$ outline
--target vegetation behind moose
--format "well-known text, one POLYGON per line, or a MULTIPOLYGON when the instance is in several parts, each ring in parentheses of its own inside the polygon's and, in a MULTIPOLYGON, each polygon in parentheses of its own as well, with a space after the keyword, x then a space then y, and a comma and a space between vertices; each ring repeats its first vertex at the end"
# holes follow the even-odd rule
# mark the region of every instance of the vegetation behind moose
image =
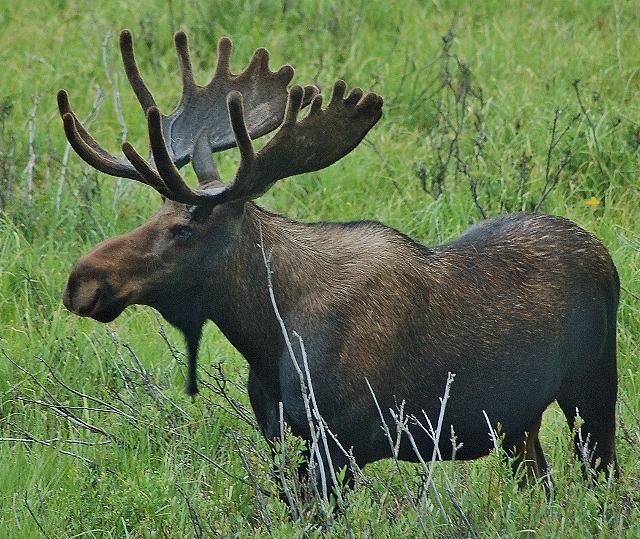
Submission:
MULTIPOLYGON (((620 282, 610 255, 597 238, 564 218, 534 214, 514 214, 483 221, 452 242, 434 247, 422 246, 401 233, 376 222, 302 224, 267 211, 252 202, 279 179, 329 166, 354 149, 382 114, 382 97, 356 89, 345 97, 345 84, 338 80, 327 108, 313 86, 287 88, 294 72, 288 65, 272 73, 265 49, 257 49, 247 69, 235 76, 229 70, 230 40, 220 40, 215 77, 203 88, 194 82, 185 34, 175 34, 184 92, 178 108, 168 116, 160 113, 136 66, 131 35, 124 30, 119 41, 128 78, 146 114, 152 155, 146 161, 127 142, 122 146, 127 160, 113 157, 86 132, 72 111, 65 91, 57 96, 67 136, 76 152, 98 171, 147 183, 165 197, 164 205, 146 224, 128 234, 105 241, 83 256, 72 270, 62 301, 74 313, 108 323, 132 303, 152 306, 184 333, 189 353, 188 394, 196 393, 196 358, 203 324, 211 319, 249 362, 249 397, 264 436, 272 442, 281 435, 281 418, 311 445, 312 434, 300 381, 301 357, 305 356, 319 414, 341 445, 330 438, 326 457, 313 468, 313 476, 331 478, 328 467, 348 466, 348 450, 359 466, 393 454, 381 424, 393 422, 392 412, 404 402, 404 414, 436 422, 448 373, 456 374, 443 422, 446 432, 453 426, 457 440, 456 459, 471 459, 485 455, 494 447, 486 418, 502 437, 503 448, 536 479, 547 476, 547 467, 537 434, 543 411, 556 400, 572 429, 576 427, 576 449, 586 470, 619 472, 615 454, 616 356, 616 317, 620 282), (235 145, 240 149, 240 165, 232 182, 223 184, 211 154, 235 145), (269 293, 273 292, 284 327, 303 336, 291 355, 269 293), (196 190, 188 186, 177 169, 191 160, 200 184, 196 190), (250 141, 280 126, 275 136, 256 153, 250 141), (310 112, 298 121, 299 110, 309 104, 310 112)), ((410 431, 422 455, 432 455, 434 441, 424 429, 410 423, 410 431)), ((407 437, 400 443, 398 458, 414 461, 419 457, 407 437)), ((442 459, 452 458, 453 446, 446 435, 437 448, 442 459)))

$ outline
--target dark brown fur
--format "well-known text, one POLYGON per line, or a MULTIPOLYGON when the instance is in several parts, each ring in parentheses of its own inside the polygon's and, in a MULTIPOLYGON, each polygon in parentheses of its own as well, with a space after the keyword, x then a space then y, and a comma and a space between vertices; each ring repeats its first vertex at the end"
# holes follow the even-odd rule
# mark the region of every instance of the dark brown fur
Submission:
MULTIPOLYGON (((336 81, 327 107, 314 86, 287 88, 294 72, 288 65, 271 72, 266 49, 257 49, 246 69, 237 76, 230 72, 231 40, 220 39, 215 75, 205 87, 195 84, 185 33, 174 36, 183 86, 181 104, 167 116, 159 111, 136 66, 131 33, 124 31, 119 38, 125 71, 147 118, 152 158, 147 162, 130 144, 123 144, 126 161, 112 156, 89 135, 72 110, 66 92, 59 91, 58 103, 68 141, 85 162, 107 174, 135 179, 156 189, 167 202, 143 227, 100 244, 76 263, 63 296, 70 311, 104 322, 113 320, 130 304, 151 305, 184 333, 189 351, 188 394, 196 393, 196 358, 203 324, 211 319, 250 363, 249 396, 263 433, 269 441, 280 436, 279 402, 293 433, 311 439, 297 366, 289 353, 272 304, 264 255, 268 253, 275 300, 287 331, 302 335, 318 410, 345 450, 351 450, 359 466, 391 455, 375 398, 387 424, 393 424, 391 411, 404 403, 405 413, 436 422, 448 372, 456 374, 443 423, 446 434, 438 446, 441 458, 451 458, 450 427, 454 427, 459 445, 456 458, 471 459, 485 455, 494 447, 484 414, 503 439, 504 448, 536 478, 544 477, 548 470, 537 435, 542 413, 551 402, 557 401, 573 429, 577 412, 584 422, 577 437, 587 441, 592 452, 584 469, 619 472, 615 454, 616 354, 616 314, 619 296, 619 278, 608 252, 595 237, 563 218, 519 213, 482 222, 451 243, 429 249, 378 222, 302 224, 268 212, 251 203, 280 179, 327 167, 353 150, 382 115, 383 97, 354 88, 347 95, 344 81, 336 81), (223 183, 211 154, 236 144, 241 161, 232 182, 223 183), (178 169, 191 159, 199 182, 197 190, 187 186, 178 169), (279 127, 275 135, 256 152, 251 139, 279 127), (307 103, 310 110, 304 118, 297 117, 307 103)), ((432 455, 433 442, 423 429, 411 427, 423 458, 432 455)), ((336 468, 347 464, 345 453, 330 440, 330 456, 336 468)), ((406 438, 399 448, 401 459, 414 460, 418 457, 406 438)), ((294 338, 296 362, 304 355, 294 338)), ((316 474, 329 465, 325 458, 316 474)))
MULTIPOLYGON (((617 272, 605 248, 595 237, 564 218, 533 214, 517 214, 480 222, 455 241, 433 248, 421 246, 404 235, 377 222, 301 224, 270 213, 251 203, 230 203, 216 207, 204 222, 194 222, 185 206, 169 201, 148 223, 126 235, 108 240, 80 259, 70 277, 63 299, 70 310, 104 321, 113 319, 131 302, 153 306, 187 335, 198 334, 207 318, 215 322, 250 364, 249 390, 251 402, 264 435, 270 440, 279 437, 278 402, 283 401, 285 418, 295 434, 310 436, 297 372, 289 355, 269 298, 266 269, 260 247, 261 237, 271 261, 275 299, 288 330, 302 335, 320 413, 345 448, 351 448, 359 466, 391 455, 367 380, 390 424, 389 411, 405 400, 405 412, 436 422, 448 371, 456 374, 445 415, 445 433, 452 424, 461 445, 455 458, 470 459, 487 454, 493 446, 483 410, 515 456, 528 461, 533 476, 546 475, 547 467, 536 436, 541 414, 556 399, 572 428, 577 411, 584 422, 581 437, 589 440, 595 470, 618 469, 615 454, 616 353, 615 332, 619 285, 617 272), (193 230, 189 239, 176 241, 173 231, 185 225, 193 230), (526 432, 532 433, 525 448, 526 432)), ((431 456, 433 443, 419 428, 413 431, 423 456, 431 456)), ((331 448, 335 467, 348 464, 345 455, 336 447, 331 448)), ((400 458, 415 461, 417 457, 407 442, 400 447, 400 458)), ((451 458, 450 437, 444 436, 439 448, 443 458, 451 458)))

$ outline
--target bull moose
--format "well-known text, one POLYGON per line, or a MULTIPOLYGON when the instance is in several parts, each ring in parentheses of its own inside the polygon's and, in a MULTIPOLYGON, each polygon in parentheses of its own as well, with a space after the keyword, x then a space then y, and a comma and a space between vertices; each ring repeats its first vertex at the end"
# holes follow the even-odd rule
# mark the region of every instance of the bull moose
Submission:
MULTIPOLYGON (((136 65, 131 34, 124 30, 119 39, 126 74, 147 118, 151 153, 147 161, 127 142, 122 147, 126 159, 113 157, 81 126, 63 90, 57 96, 67 140, 83 160, 105 174, 138 180, 157 190, 165 202, 146 224, 126 234, 106 240, 79 259, 70 274, 62 302, 72 313, 110 323, 130 304, 150 305, 184 334, 188 351, 187 394, 196 394, 196 360, 203 324, 211 319, 249 363, 249 398, 266 440, 278 440, 282 418, 294 433, 311 442, 312 431, 298 372, 303 351, 318 412, 333 436, 326 445, 330 459, 321 460, 309 475, 328 477, 328 465, 338 468, 354 462, 360 466, 393 455, 381 426, 402 403, 405 415, 436 421, 449 372, 456 374, 442 424, 455 430, 458 448, 443 439, 437 448, 428 432, 411 422, 408 429, 421 453, 447 459, 472 459, 488 454, 493 446, 486 418, 499 433, 504 447, 532 478, 546 478, 548 470, 538 436, 542 413, 556 400, 574 434, 584 470, 619 474, 615 450, 615 411, 617 394, 616 319, 620 285, 617 271, 607 250, 595 236, 563 218, 523 212, 482 221, 454 240, 432 248, 376 221, 300 223, 268 211, 252 202, 280 179, 327 167, 353 150, 382 115, 382 97, 356 89, 347 94, 345 82, 336 82, 327 107, 314 86, 287 88, 294 74, 290 65, 270 72, 268 51, 258 48, 241 74, 230 73, 231 40, 220 39, 215 75, 205 87, 195 83, 185 33, 174 35, 183 87, 180 103, 170 115, 161 114, 136 65), (232 182, 224 184, 211 154, 237 145, 241 160, 232 182), (190 188, 178 170, 191 160, 199 186, 190 188), (251 140, 280 128, 258 152, 251 140), (287 347, 289 330, 303 337, 287 347), (309 104, 309 113, 298 120, 300 110, 309 104)), ((398 445, 398 458, 416 462, 417 452, 405 436, 398 445)))

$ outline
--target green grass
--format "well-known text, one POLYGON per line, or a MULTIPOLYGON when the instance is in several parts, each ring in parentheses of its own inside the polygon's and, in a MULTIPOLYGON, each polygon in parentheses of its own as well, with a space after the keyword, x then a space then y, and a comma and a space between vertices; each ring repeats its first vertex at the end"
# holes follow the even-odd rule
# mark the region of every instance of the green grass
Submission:
MULTIPOLYGON (((640 12, 633 1, 437 2, 211 0, 106 2, 50 1, 37 3, 17 1, 0 5, 0 334, 0 537, 283 537, 533 537, 636 537, 640 536, 640 195, 640 12), (619 408, 618 451, 624 474, 619 482, 586 489, 571 453, 570 436, 557 407, 546 412, 541 438, 557 484, 557 495, 549 504, 539 488, 521 491, 497 455, 469 463, 443 463, 436 467, 436 490, 421 498, 422 470, 413 465, 380 462, 366 468, 364 481, 348 497, 345 513, 328 524, 313 506, 300 522, 291 522, 277 496, 268 449, 255 428, 244 387, 247 365, 215 328, 208 327, 199 363, 206 387, 193 402, 184 395, 182 339, 149 308, 131 308, 109 326, 73 316, 62 307, 60 298, 71 264, 94 243, 142 224, 160 202, 145 186, 131 186, 88 170, 72 152, 69 157, 54 98, 58 89, 65 88, 81 119, 91 112, 99 87, 105 95, 94 115, 91 132, 114 153, 123 138, 113 97, 118 91, 130 141, 139 148, 146 144, 145 123, 120 64, 116 35, 123 27, 133 30, 140 68, 163 112, 174 108, 180 89, 171 34, 180 28, 188 31, 198 82, 205 83, 212 74, 217 40, 224 34, 234 39, 233 71, 241 71, 256 46, 269 48, 273 67, 289 62, 297 69, 294 82, 317 84, 326 94, 337 77, 385 96, 384 117, 355 152, 327 170, 283 181, 261 199, 261 204, 301 221, 378 219, 428 244, 453 238, 482 216, 536 207, 547 182, 558 179, 539 209, 571 218, 600 237, 616 261, 623 287, 619 317, 619 408), (451 28, 453 38, 446 49, 443 38, 451 28), (476 199, 471 195, 470 180, 476 182, 476 199), (253 480, 266 492, 258 496, 253 480)), ((235 153, 218 160, 225 178, 234 173, 235 153)))

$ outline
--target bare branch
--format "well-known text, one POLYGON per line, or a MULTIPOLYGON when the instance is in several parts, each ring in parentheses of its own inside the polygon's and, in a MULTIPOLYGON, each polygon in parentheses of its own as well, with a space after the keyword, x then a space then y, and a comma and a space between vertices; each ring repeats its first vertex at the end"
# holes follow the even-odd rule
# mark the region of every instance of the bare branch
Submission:
POLYGON ((538 200, 534 207, 534 212, 539 211, 540 207, 551 191, 558 183, 562 171, 571 159, 571 151, 567 149, 560 161, 554 174, 551 174, 551 165, 553 152, 563 138, 575 123, 580 119, 581 115, 575 114, 562 131, 558 132, 558 121, 562 113, 562 109, 556 109, 551 129, 551 136, 547 152, 545 170, 545 184, 538 200))
POLYGON ((176 484, 176 488, 183 498, 187 506, 189 513, 191 522, 194 529, 195 537, 197 539, 202 539, 205 537, 203 528, 199 517, 186 494, 180 486, 176 484))
POLYGON ((246 471, 250 479, 253 486, 262 519, 269 532, 273 531, 273 523, 269 515, 262 491, 261 487, 259 485, 249 460, 238 440, 236 433, 232 430, 231 432, 233 439, 246 471))
MULTIPOLYGON (((287 452, 287 440, 285 434, 285 427, 283 403, 279 401, 279 412, 280 434, 280 461, 278 464, 278 472, 281 486, 287 499, 288 505, 292 513, 292 517, 294 520, 298 520, 300 516, 300 511, 297 502, 298 498, 288 485, 287 479, 285 473, 285 467, 288 455, 287 452)), ((294 486, 295 484, 295 476, 294 478, 294 486)))
POLYGON ((41 532, 46 539, 50 539, 50 536, 46 532, 30 506, 28 502, 28 493, 29 492, 25 491, 24 496, 24 505, 27 510, 41 532))
POLYGON ((399 417, 403 415, 402 408, 404 404, 402 402, 400 414, 394 414, 394 419, 396 422, 396 431, 397 433, 396 440, 394 440, 389 427, 374 391, 367 378, 366 382, 375 404, 381 421, 381 427, 390 446, 392 454, 392 460, 400 476, 402 482, 406 497, 412 508, 419 517, 419 522, 423 533, 425 537, 429 537, 427 530, 422 517, 422 513, 418 509, 417 503, 408 485, 405 477, 400 466, 399 453, 400 439, 403 431, 402 422, 407 418, 399 417))
POLYGON ((26 166, 24 172, 27 178, 27 194, 29 202, 32 200, 33 192, 33 173, 36 161, 36 154, 35 141, 37 126, 36 116, 38 107, 41 100, 41 95, 37 92, 34 101, 34 105, 31 112, 28 123, 29 127, 29 158, 26 166))
MULTIPOLYGON (((270 262, 271 255, 266 254, 261 226, 260 230, 260 246, 267 274, 267 284, 273 310, 280 326, 287 350, 300 379, 301 391, 312 440, 310 451, 310 457, 309 468, 312 472, 317 465, 320 476, 320 505, 327 522, 332 522, 333 518, 329 504, 329 494, 325 465, 329 468, 329 472, 331 476, 331 484, 336 485, 336 495, 341 503, 342 499, 338 486, 339 485, 328 446, 328 441, 325 427, 317 406, 310 381, 310 375, 303 342, 299 335, 294 333, 299 340, 302 356, 302 360, 305 371, 302 370, 295 355, 288 332, 277 306, 272 281, 272 272, 270 262), (320 443, 324 449, 325 457, 321 454, 320 443)), ((317 484, 313 480, 312 485, 317 488, 317 484)))

